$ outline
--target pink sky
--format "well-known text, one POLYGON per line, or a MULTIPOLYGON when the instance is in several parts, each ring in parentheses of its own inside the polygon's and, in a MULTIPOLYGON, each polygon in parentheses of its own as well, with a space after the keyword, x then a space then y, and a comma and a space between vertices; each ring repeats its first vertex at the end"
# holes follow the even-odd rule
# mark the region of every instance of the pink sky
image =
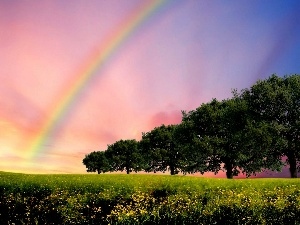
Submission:
POLYGON ((145 1, 136 0, 122 1, 118 0, 104 1, 62 0, 58 1, 16 1, 2 0, 0 6, 0 170, 11 171, 54 173, 85 173, 85 168, 81 161, 90 151, 105 150, 107 145, 121 139, 140 139, 142 132, 146 132, 162 124, 180 123, 182 110, 191 110, 214 98, 223 99, 231 96, 231 88, 248 88, 258 79, 263 79, 274 73, 280 75, 300 73, 300 17, 299 13, 300 5, 298 1, 229 1, 170 1, 137 28, 132 34, 112 55, 105 66, 96 71, 93 81, 84 87, 82 94, 77 98, 65 117, 55 127, 55 135, 51 136, 38 152, 37 157, 28 157, 28 147, 37 137, 40 128, 48 117, 52 109, 63 97, 64 92, 76 77, 78 73, 89 61, 90 57, 128 16, 136 12, 145 1))

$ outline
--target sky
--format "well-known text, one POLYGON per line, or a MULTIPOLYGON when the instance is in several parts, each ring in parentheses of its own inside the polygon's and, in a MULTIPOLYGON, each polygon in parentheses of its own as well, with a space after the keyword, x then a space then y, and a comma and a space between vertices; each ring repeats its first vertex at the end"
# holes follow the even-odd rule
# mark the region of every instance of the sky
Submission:
POLYGON ((162 124, 172 124, 181 123, 181 110, 190 111, 213 98, 222 99, 231 97, 231 90, 248 88, 259 79, 264 79, 275 73, 280 76, 300 73, 300 1, 296 0, 254 0, 250 1, 228 0, 224 1, 170 0, 166 1, 144 0, 89 0, 46 0, 42 1, 32 0, 16 1, 0 0, 0 171, 35 173, 85 173, 86 169, 82 162, 85 155, 93 151, 106 150, 107 146, 121 139, 140 139, 143 132, 147 132, 162 124))

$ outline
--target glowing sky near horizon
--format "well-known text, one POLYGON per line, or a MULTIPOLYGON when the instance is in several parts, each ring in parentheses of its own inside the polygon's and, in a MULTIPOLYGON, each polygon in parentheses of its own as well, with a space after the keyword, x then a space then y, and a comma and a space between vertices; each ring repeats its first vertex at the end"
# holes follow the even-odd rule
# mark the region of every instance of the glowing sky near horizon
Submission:
POLYGON ((91 1, 76 0, 18 1, 1 0, 0 5, 0 170, 49 173, 84 173, 86 169, 82 163, 83 157, 91 151, 105 150, 107 145, 121 139, 140 139, 142 132, 146 132, 162 124, 180 123, 182 110, 191 110, 214 98, 223 99, 231 96, 231 89, 235 88, 240 89, 249 87, 258 79, 263 79, 274 73, 281 75, 300 73, 300 2, 296 0, 278 1, 186 1, 176 0, 170 1, 154 13, 139 26, 131 34, 113 53, 101 69, 95 70, 93 78, 76 98, 66 113, 56 125, 55 130, 43 145, 36 157, 29 157, 28 148, 36 139, 45 123, 64 96, 64 91, 72 87, 76 78, 89 62, 94 53, 105 47, 106 41, 132 15, 142 9, 144 5, 154 1, 129 0, 91 1))

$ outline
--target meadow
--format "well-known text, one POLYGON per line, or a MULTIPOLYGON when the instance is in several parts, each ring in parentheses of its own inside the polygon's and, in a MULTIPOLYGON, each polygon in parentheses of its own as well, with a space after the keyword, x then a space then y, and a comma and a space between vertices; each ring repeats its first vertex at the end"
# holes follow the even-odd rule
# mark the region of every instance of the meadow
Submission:
POLYGON ((191 176, 180 176, 139 174, 67 175, 37 175, 0 172, 0 224, 143 224, 300 224, 300 179, 269 178, 249 179, 229 179, 207 178, 191 176))

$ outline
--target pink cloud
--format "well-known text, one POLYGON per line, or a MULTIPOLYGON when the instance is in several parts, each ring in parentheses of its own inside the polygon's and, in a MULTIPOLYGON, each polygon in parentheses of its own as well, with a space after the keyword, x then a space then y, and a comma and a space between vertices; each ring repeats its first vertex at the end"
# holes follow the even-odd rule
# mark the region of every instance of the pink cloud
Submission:
POLYGON ((155 114, 151 117, 149 123, 149 127, 153 127, 151 128, 157 127, 164 124, 165 125, 173 124, 177 124, 181 122, 182 116, 181 111, 177 110, 175 112, 175 110, 173 111, 162 111, 155 114))

